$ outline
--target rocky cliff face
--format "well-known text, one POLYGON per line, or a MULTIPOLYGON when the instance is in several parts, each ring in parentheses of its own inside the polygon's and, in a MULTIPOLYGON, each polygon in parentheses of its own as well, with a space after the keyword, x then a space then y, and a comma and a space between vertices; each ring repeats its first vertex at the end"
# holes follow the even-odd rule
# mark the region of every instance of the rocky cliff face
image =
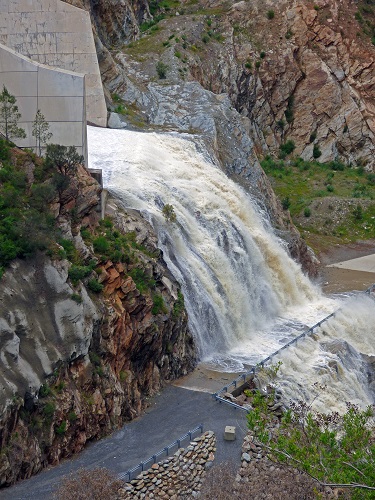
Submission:
MULTIPOLYGON (((312 275, 316 270, 316 263, 273 194, 270 185, 259 167, 258 158, 267 154, 278 155, 280 145, 290 140, 294 142, 296 155, 308 160, 318 155, 321 162, 339 158, 348 163, 374 169, 374 134, 375 128, 373 98, 374 66, 374 48, 368 35, 374 25, 372 8, 350 0, 324 1, 308 4, 299 0, 263 3, 259 1, 228 3, 212 0, 196 2, 153 5, 154 19, 165 18, 153 26, 148 9, 129 3, 126 8, 132 11, 133 33, 127 32, 115 25, 116 10, 109 0, 85 5, 91 12, 97 34, 102 74, 109 98, 114 95, 121 99, 124 126, 146 127, 150 125, 200 134, 226 172, 251 192, 267 210, 273 224, 287 241, 291 252, 312 275), (141 20, 149 22, 150 29, 141 35, 135 26, 141 20), (164 63, 165 77, 161 81, 155 67, 157 62, 164 63), (237 112, 230 110, 229 102, 237 112)), ((114 126, 123 126, 115 116, 114 126)), ((126 9, 122 1, 120 9, 126 9)))
MULTIPOLYGON (((371 6, 349 0, 309 3, 294 1, 271 2, 266 5, 260 1, 225 4, 219 1, 202 1, 196 7, 187 1, 177 4, 167 11, 160 6, 158 12, 168 16, 158 24, 164 33, 158 34, 156 30, 147 32, 137 50, 128 50, 124 44, 125 61, 134 63, 138 71, 133 81, 143 83, 155 75, 155 60, 162 59, 169 65, 167 81, 196 80, 205 88, 219 94, 225 92, 238 112, 251 120, 249 132, 257 154, 275 153, 282 142, 292 138, 296 146, 295 153, 306 159, 312 159, 314 144, 321 152, 320 161, 328 161, 336 158, 373 167, 375 120, 373 87, 374 83, 374 49, 369 34, 374 25, 374 14, 371 6), (152 37, 153 44, 145 41, 152 37)), ((146 4, 107 1, 97 2, 85 0, 84 6, 90 9, 99 38, 114 56, 116 44, 127 43, 139 37, 139 24, 152 18, 146 4)), ((102 58, 103 75, 111 90, 125 87, 120 74, 124 68, 127 75, 129 67, 121 59, 118 68, 108 58, 102 58)), ((83 0, 69 1, 82 7, 83 0)))
POLYGON ((194 343, 187 326, 187 317, 178 285, 168 271, 157 248, 157 242, 151 228, 137 212, 125 212, 112 202, 108 205, 114 222, 105 222, 116 238, 128 237, 132 248, 129 260, 117 263, 95 253, 89 234, 99 228, 95 209, 98 199, 99 186, 82 167, 72 184, 52 206, 65 240, 74 242, 74 255, 87 265, 95 264, 95 269, 85 279, 73 279, 71 272, 73 265, 65 258, 61 248, 52 249, 49 256, 41 254, 27 261, 16 260, 0 280, 0 354, 2 361, 0 403, 1 407, 0 430, 0 485, 9 485, 21 478, 27 478, 44 467, 80 450, 89 439, 99 438, 139 414, 145 406, 145 401, 167 381, 185 374, 195 366, 194 343))

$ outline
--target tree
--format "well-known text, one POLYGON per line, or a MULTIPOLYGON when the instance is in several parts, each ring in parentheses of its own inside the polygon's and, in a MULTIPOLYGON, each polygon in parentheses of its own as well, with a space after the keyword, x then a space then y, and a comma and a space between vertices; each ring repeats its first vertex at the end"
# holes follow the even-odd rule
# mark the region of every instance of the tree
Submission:
POLYGON ((4 84, 3 89, 0 95, 0 129, 3 133, 8 142, 11 138, 25 138, 26 136, 24 129, 18 127, 17 125, 21 115, 18 110, 18 106, 16 104, 17 100, 16 100, 15 96, 11 95, 7 89, 4 84))
POLYGON ((173 206, 169 204, 165 204, 162 210, 162 212, 167 222, 176 222, 176 214, 173 206))
POLYGON ((53 134, 49 130, 49 125, 46 121, 44 116, 38 108, 32 128, 32 134, 36 139, 36 146, 38 150, 40 157, 41 155, 41 147, 47 143, 51 138, 53 134))
POLYGON ((375 498, 375 452, 373 418, 373 407, 362 410, 353 404, 347 403, 347 412, 342 415, 337 413, 321 414, 312 411, 312 405, 302 401, 291 403, 280 419, 271 410, 279 405, 275 397, 275 392, 271 388, 268 397, 259 391, 254 392, 251 404, 253 409, 248 415, 248 426, 253 431, 258 443, 266 449, 271 460, 291 466, 307 473, 322 486, 334 488, 344 488, 350 490, 352 499, 375 498))
POLYGON ((69 175, 73 175, 77 169, 78 164, 83 163, 84 158, 79 154, 74 146, 66 146, 55 144, 48 144, 46 151, 46 158, 45 162, 47 167, 56 167, 62 175, 66 176, 69 175))

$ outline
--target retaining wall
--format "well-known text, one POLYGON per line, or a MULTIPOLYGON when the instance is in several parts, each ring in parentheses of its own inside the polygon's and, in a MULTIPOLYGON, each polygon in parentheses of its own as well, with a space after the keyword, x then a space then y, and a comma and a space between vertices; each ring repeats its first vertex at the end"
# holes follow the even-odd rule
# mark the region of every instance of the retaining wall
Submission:
POLYGON ((213 431, 208 431, 193 440, 186 449, 182 448, 177 451, 172 457, 151 466, 151 469, 142 473, 129 483, 128 482, 121 492, 120 498, 128 500, 139 498, 152 499, 168 499, 173 500, 186 498, 191 498, 197 496, 202 484, 202 480, 206 470, 212 465, 216 450, 216 439, 213 431))

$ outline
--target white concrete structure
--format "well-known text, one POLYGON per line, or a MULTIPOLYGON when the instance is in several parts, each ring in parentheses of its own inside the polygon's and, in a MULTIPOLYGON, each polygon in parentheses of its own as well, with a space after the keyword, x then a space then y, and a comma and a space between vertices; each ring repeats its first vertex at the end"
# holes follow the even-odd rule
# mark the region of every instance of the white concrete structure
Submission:
MULTIPOLYGON (((58 0, 0 0, 0 43, 37 62, 55 68, 86 75, 86 114, 88 123, 106 127, 107 113, 91 25, 89 13, 58 0)), ((9 91, 19 99, 27 88, 27 83, 19 79, 16 90, 9 84, 9 91)), ((58 96, 55 91, 53 95, 56 99, 48 104, 62 112, 64 107, 59 104, 58 96)), ((61 91, 60 97, 65 97, 67 92, 71 97, 72 92, 62 89, 66 82, 63 78, 64 84, 58 86, 61 91)), ((70 107, 65 109, 65 118, 74 108, 70 107)), ((61 142, 55 137, 53 142, 61 142)), ((40 105, 43 114, 47 115, 40 105)), ((74 105, 71 100, 69 106, 74 105)))
POLYGON ((32 126, 37 110, 41 110, 50 126, 50 130, 53 134, 51 142, 68 146, 73 145, 87 160, 87 145, 85 91, 85 75, 52 68, 35 62, 0 44, 0 85, 2 90, 4 84, 11 94, 17 98, 17 105, 22 116, 18 125, 24 129, 27 135, 26 139, 16 139, 17 146, 36 148, 36 139, 32 135, 32 126))

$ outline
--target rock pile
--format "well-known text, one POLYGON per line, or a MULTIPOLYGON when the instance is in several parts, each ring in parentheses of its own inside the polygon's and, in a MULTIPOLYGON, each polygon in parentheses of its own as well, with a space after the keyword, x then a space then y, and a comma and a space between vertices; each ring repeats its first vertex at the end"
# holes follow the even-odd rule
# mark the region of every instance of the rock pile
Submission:
POLYGON ((288 498, 292 500, 309 499, 315 499, 317 493, 322 495, 322 498, 330 499, 337 498, 338 491, 327 487, 323 487, 306 474, 296 469, 273 462, 267 455, 267 451, 258 443, 250 433, 244 439, 241 457, 241 465, 235 478, 234 490, 238 490, 242 491, 245 483, 247 488, 252 491, 252 498, 259 500, 265 500, 279 498, 288 498))
POLYGON ((196 438, 188 445, 186 449, 182 448, 177 451, 173 456, 159 463, 153 464, 149 470, 142 473, 129 483, 120 492, 120 498, 127 500, 136 498, 149 499, 170 499, 193 498, 198 496, 202 481, 205 471, 211 467, 215 456, 216 446, 216 437, 212 431, 208 431, 196 438))

